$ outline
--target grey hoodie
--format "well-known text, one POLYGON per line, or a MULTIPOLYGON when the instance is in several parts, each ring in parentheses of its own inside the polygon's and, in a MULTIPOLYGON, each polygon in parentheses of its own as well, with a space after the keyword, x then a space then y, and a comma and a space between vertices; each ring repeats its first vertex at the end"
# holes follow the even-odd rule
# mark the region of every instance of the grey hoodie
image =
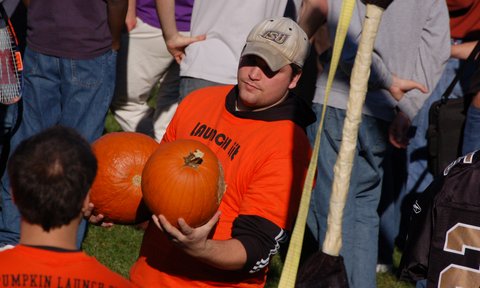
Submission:
MULTIPOLYGON (((413 80, 425 85, 431 92, 441 76, 444 66, 450 55, 450 41, 449 16, 445 0, 395 0, 384 12, 376 40, 372 62, 372 69, 369 81, 369 89, 362 113, 384 120, 391 121, 395 115, 394 108, 396 107, 413 119, 429 94, 424 94, 415 89, 410 91, 398 102, 394 99, 386 89, 392 84, 392 73, 403 79, 413 80)), ((346 109, 349 92, 349 79, 362 29, 365 12, 365 6, 362 1, 357 0, 344 48, 329 98, 329 106, 346 109)), ((336 0, 329 0, 327 22, 330 38, 334 39, 341 8, 342 1, 336 0)), ((317 78, 317 87, 313 103, 324 103, 324 94, 329 67, 327 64, 325 70, 317 78)))

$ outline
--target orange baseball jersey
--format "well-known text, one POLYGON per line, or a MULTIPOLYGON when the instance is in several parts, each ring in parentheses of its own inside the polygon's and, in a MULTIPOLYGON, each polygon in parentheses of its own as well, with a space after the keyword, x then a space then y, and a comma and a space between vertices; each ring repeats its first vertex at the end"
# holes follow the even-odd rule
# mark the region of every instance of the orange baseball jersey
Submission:
POLYGON ((193 139, 204 143, 216 154, 224 169, 227 189, 219 208, 222 213, 219 221, 214 229, 213 239, 222 240, 233 238, 240 240, 247 252, 247 264, 242 271, 224 271, 206 265, 187 255, 172 245, 155 225, 151 223, 145 233, 139 258, 132 268, 130 275, 131 281, 142 287, 222 287, 263 287, 266 279, 266 268, 272 255, 277 253, 282 240, 286 240, 286 230, 291 228, 296 215, 311 152, 310 144, 303 128, 314 120, 308 106, 301 106, 302 101, 291 93, 283 103, 260 112, 236 111, 237 87, 229 86, 203 88, 194 92, 182 101, 166 132, 162 141, 169 142, 178 139, 193 139))
POLYGON ((128 280, 113 272, 101 264, 93 257, 87 255, 80 251, 67 251, 51 247, 32 247, 19 244, 12 249, 0 252, 0 287, 95 287, 112 288, 135 287, 128 280))

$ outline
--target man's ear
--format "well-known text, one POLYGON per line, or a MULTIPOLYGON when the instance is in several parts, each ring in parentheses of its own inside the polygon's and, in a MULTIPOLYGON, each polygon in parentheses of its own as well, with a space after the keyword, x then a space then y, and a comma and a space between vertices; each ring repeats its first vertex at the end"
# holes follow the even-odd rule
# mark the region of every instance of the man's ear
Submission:
POLYGON ((89 190, 83 202, 82 209, 82 211, 86 210, 86 208, 87 210, 90 202, 90 190, 89 190))
POLYGON ((289 90, 294 89, 297 85, 300 78, 302 74, 302 71, 301 71, 294 76, 293 77, 288 87, 289 90))

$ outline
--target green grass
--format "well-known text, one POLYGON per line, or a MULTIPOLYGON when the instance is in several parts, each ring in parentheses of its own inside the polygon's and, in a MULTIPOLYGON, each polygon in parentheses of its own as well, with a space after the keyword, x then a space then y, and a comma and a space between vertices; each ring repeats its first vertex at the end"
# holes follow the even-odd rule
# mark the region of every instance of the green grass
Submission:
POLYGON ((131 226, 121 225, 115 225, 110 228, 106 228, 90 225, 87 234, 86 238, 83 244, 83 248, 87 254, 94 256, 102 263, 114 271, 128 278, 128 273, 130 268, 138 256, 141 242, 143 235, 143 231, 136 229, 131 226))
POLYGON ((115 132, 122 131, 122 129, 118 123, 114 118, 112 113, 109 109, 107 116, 105 120, 105 128, 104 133, 115 132))
MULTIPOLYGON (((132 226, 120 225, 115 225, 110 228, 106 228, 90 225, 83 247, 87 254, 94 256, 102 263, 114 271, 128 278, 129 269, 136 260, 139 250, 143 234, 143 231, 132 226)), ((404 282, 399 282, 392 273, 377 273, 377 287, 382 288, 411 288, 415 286, 404 282)), ((281 258, 276 254, 271 262, 266 288, 276 288, 279 280, 283 264, 281 258)), ((120 127, 109 111, 106 121, 105 132, 121 131, 120 127)), ((394 259, 394 267, 398 267, 400 256, 399 252, 395 250, 394 259)))

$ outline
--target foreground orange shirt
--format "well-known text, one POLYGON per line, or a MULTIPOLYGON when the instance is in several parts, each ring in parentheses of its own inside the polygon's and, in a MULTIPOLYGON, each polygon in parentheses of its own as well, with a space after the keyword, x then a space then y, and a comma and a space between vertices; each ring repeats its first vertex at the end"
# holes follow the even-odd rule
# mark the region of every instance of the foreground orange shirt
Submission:
MULTIPOLYGON (((173 141, 177 139, 193 139, 204 143, 217 155, 224 169, 227 189, 219 208, 222 213, 212 239, 231 239, 232 222, 240 215, 257 215, 267 219, 283 229, 290 229, 297 210, 311 151, 309 142, 303 129, 290 120, 265 121, 260 117, 270 112, 262 111, 255 120, 241 117, 226 109, 226 95, 233 92, 232 86, 201 88, 187 97, 181 103, 165 134, 163 141, 173 141)), ((259 272, 251 274, 246 271, 225 271, 211 267, 185 254, 172 245, 155 225, 151 223, 145 233, 139 258, 132 268, 130 275, 131 281, 142 287, 263 287, 266 279, 266 267, 259 272)))
POLYGON ((25 246, 20 244, 12 249, 0 252, 0 287, 50 287, 54 288, 79 287, 112 288, 134 287, 131 283, 119 275, 111 271, 100 263, 93 257, 91 257, 82 252, 72 251, 56 251, 48 249, 25 246))

